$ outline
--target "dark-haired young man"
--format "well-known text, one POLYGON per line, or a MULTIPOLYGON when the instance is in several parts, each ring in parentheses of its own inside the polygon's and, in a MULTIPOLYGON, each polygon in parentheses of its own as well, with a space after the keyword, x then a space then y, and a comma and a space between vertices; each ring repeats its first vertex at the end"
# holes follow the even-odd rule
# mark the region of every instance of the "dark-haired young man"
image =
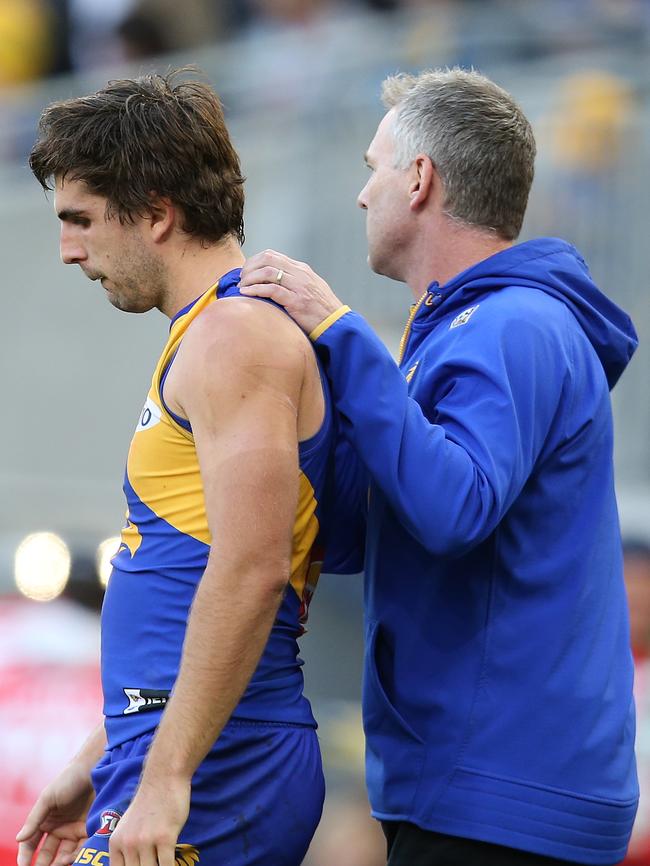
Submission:
POLYGON ((241 288, 281 302, 313 339, 326 367, 343 424, 371 477, 365 571, 366 647, 363 703, 368 788, 374 816, 383 821, 392 866, 528 866, 556 863, 615 864, 624 856, 637 805, 631 658, 613 473, 610 393, 638 342, 630 318, 597 289, 582 258, 571 245, 549 237, 514 245, 522 224, 533 174, 535 143, 529 123, 510 95, 480 74, 457 69, 388 78, 384 85, 385 114, 366 155, 370 176, 357 201, 365 213, 370 265, 375 271, 408 284, 415 300, 402 343, 399 368, 362 318, 340 303, 325 281, 304 264, 270 251, 251 258, 243 270, 241 288))
POLYGON ((315 552, 333 443, 333 415, 314 353, 300 329, 278 307, 239 297, 243 200, 240 163, 229 139, 218 98, 208 86, 167 76, 113 82, 95 95, 54 104, 44 111, 29 164, 43 187, 55 189, 55 208, 61 223, 60 256, 101 285, 112 305, 130 313, 159 308, 172 322, 130 447, 124 485, 129 510, 102 611, 102 673, 105 720, 65 771, 42 793, 19 835, 19 864, 28 866, 40 842, 39 866, 72 861, 106 866, 109 854, 114 866, 172 866, 181 863, 300 865, 321 813, 324 787, 314 719, 304 695, 296 642, 318 574, 315 552))

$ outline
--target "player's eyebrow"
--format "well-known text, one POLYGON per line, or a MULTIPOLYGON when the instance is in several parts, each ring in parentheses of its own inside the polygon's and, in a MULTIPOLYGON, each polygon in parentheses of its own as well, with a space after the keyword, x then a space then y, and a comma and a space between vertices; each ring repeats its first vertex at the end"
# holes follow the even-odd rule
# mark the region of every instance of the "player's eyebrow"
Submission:
POLYGON ((81 209, 69 208, 63 208, 56 213, 60 221, 73 221, 81 219, 89 219, 87 212, 81 209))

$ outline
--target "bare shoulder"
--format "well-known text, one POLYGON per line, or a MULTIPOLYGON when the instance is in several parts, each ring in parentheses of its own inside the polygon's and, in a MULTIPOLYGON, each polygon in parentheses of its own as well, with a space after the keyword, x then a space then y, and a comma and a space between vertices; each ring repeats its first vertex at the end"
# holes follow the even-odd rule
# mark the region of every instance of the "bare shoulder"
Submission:
POLYGON ((287 315, 273 306, 255 299, 227 298, 213 302, 190 324, 183 338, 165 387, 165 398, 172 409, 186 418, 203 411, 210 401, 214 406, 221 405, 243 393, 258 394, 262 391, 285 395, 297 406, 306 378, 310 378, 309 342, 287 315))
POLYGON ((196 419, 211 413, 223 417, 228 407, 239 406, 244 395, 290 408, 301 439, 310 438, 320 427, 324 414, 324 395, 313 349, 307 337, 285 313, 273 305, 255 299, 239 298, 225 298, 214 302, 192 322, 183 338, 173 367, 165 385, 165 399, 172 410, 189 419, 194 426, 196 419))
POLYGON ((198 360, 205 360, 238 365, 258 364, 273 365, 280 363, 284 366, 304 368, 306 353, 310 348, 307 338, 286 314, 273 305, 257 300, 237 297, 218 300, 201 313, 190 326, 183 340, 184 354, 198 360))

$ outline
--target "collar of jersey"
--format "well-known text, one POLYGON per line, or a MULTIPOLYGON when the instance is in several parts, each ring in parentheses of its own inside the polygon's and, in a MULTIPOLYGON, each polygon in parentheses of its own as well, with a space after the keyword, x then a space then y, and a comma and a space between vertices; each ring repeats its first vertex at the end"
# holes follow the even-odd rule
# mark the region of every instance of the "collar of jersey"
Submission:
MULTIPOLYGON (((236 268, 223 275, 216 284, 216 291, 218 296, 223 295, 231 288, 239 283, 241 272, 241 268, 236 268)), ((203 293, 179 310, 172 318, 170 322, 170 330, 179 318, 189 312, 205 293, 203 293)), ((215 287, 211 287, 208 291, 210 291, 215 287)))

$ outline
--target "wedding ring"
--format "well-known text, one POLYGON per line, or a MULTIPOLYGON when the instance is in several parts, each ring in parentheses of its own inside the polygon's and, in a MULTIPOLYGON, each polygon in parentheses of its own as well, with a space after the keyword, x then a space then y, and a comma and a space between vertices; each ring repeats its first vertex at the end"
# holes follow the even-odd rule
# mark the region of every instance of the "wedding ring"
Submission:
POLYGON ((279 269, 275 278, 275 282, 281 286, 281 282, 284 275, 284 271, 281 269, 279 269))

